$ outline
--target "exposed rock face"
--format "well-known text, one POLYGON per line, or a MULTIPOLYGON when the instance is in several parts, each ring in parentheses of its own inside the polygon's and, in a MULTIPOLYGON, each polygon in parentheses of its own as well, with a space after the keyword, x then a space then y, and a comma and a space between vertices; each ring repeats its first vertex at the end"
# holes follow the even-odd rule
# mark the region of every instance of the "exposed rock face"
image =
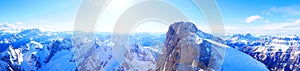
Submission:
POLYGON ((168 71, 172 70, 187 71, 204 69, 205 70, 220 70, 222 65, 224 56, 224 51, 222 51, 226 49, 221 46, 211 43, 206 39, 210 39, 218 43, 223 43, 223 41, 219 38, 213 36, 209 34, 203 32, 197 29, 194 24, 187 22, 180 22, 173 24, 170 26, 168 31, 166 35, 166 38, 162 52, 163 54, 160 55, 159 60, 157 64, 157 70, 163 70, 168 71), (221 52, 221 54, 216 52, 216 51, 221 52))
POLYGON ((268 71, 268 70, 264 64, 256 60, 250 56, 237 50, 223 44, 226 44, 225 41, 219 38, 203 32, 197 29, 195 25, 191 23, 187 22, 179 22, 174 24, 170 26, 168 31, 166 35, 166 39, 161 54, 159 55, 159 59, 157 63, 156 70, 163 71, 193 71, 197 70, 218 71, 268 71))

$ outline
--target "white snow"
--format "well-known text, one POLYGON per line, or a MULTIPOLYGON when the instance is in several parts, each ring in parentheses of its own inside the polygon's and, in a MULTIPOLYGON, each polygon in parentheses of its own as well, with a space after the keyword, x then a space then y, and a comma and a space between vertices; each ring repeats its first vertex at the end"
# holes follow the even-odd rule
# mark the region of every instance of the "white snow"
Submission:
POLYGON ((49 62, 50 63, 48 63, 40 69, 38 70, 41 71, 75 71, 76 67, 76 63, 74 62, 70 62, 71 59, 72 61, 73 55, 74 54, 70 51, 66 50, 64 50, 57 52, 51 59, 49 62))
POLYGON ((226 52, 224 62, 222 67, 222 71, 268 71, 267 67, 262 63, 256 60, 250 56, 235 49, 231 48, 226 48, 226 52))
POLYGON ((229 46, 215 41, 213 41, 209 39, 202 39, 205 40, 211 43, 218 45, 218 46, 228 48, 229 46))

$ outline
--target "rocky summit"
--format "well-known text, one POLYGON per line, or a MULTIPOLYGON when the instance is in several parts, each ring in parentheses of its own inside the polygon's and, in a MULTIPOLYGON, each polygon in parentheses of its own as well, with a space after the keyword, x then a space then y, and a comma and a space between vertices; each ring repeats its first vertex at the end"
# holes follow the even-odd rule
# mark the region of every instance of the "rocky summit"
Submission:
POLYGON ((181 71, 203 70, 215 71, 219 71, 222 70, 226 71, 241 70, 248 70, 252 71, 255 70, 266 71, 268 70, 265 65, 264 65, 260 62, 241 52, 237 50, 230 48, 226 45, 224 45, 224 41, 222 39, 206 33, 199 30, 197 28, 193 23, 187 22, 178 22, 171 25, 166 35, 166 39, 164 44, 164 48, 163 48, 158 60, 156 70, 165 71, 174 71, 172 70, 181 71), (227 50, 228 52, 225 51, 227 50))
MULTIPOLYGON (((209 68, 210 60, 212 60, 214 59, 210 57, 214 54, 211 53, 213 44, 205 42, 209 42, 201 38, 216 38, 212 36, 200 31, 196 28, 194 24, 187 22, 177 22, 179 23, 172 24, 169 28, 169 30, 166 35, 166 39, 164 44, 165 46, 162 51, 163 51, 163 54, 160 55, 159 61, 157 67, 158 65, 158 70, 168 70, 166 71, 173 70, 183 70, 187 69, 194 70, 203 69, 207 69, 209 68)), ((218 59, 214 58, 217 60, 222 60, 222 55, 216 55, 218 59)))

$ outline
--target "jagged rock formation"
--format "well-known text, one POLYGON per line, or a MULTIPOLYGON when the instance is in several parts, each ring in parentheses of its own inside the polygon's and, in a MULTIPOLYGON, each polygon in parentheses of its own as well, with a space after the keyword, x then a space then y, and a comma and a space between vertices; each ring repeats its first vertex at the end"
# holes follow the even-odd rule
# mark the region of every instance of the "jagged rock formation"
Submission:
POLYGON ((228 70, 232 71, 237 70, 262 70, 266 71, 267 70, 265 66, 261 63, 257 61, 249 56, 243 53, 228 47, 229 46, 225 45, 223 40, 219 38, 203 32, 197 29, 195 25, 191 23, 187 22, 179 22, 171 25, 166 35, 166 39, 164 45, 164 47, 157 63, 157 70, 164 71, 169 71, 176 70, 181 71, 202 70, 214 70, 218 71, 222 70, 226 71, 228 70), (248 62, 248 64, 246 65, 242 63, 244 62, 248 62), (229 52, 225 52, 225 50, 229 50, 229 52), (224 61, 225 59, 224 64, 223 63, 223 59, 224 61), (239 61, 240 62, 235 62, 235 61, 239 61))
MULTIPOLYGON (((201 38, 213 39, 218 41, 221 42, 221 39, 217 38, 213 36, 200 31, 196 28, 194 24, 187 22, 188 23, 181 22, 177 22, 179 23, 172 24, 169 28, 169 30, 166 35, 165 48, 162 50, 164 54, 160 55, 160 58, 158 62, 158 70, 168 70, 166 71, 173 70, 184 70, 188 69, 192 70, 205 69, 209 69, 209 66, 210 60, 223 60, 223 55, 220 54, 214 55, 211 52, 213 51, 211 47, 216 46, 201 38), (214 58, 210 56, 215 56, 218 58, 214 58), (205 42, 207 43, 202 43, 205 42)), ((217 66, 213 68, 219 68, 217 66)), ((211 62, 215 62, 217 61, 213 61, 211 62)))
POLYGON ((237 34, 235 35, 234 35, 227 40, 229 46, 231 46, 247 54, 248 54, 259 61, 260 61, 265 64, 268 68, 269 69, 273 71, 283 70, 286 71, 291 71, 295 70, 296 71, 300 70, 300 55, 299 50, 300 52, 300 45, 299 47, 300 41, 299 37, 295 35, 283 36, 253 36, 250 34, 243 35, 241 34, 237 34))
POLYGON ((6 33, 8 32, 1 33, 1 30, 0 33, 0 67, 1 67, 0 71, 34 71, 41 70, 39 71, 50 70, 57 70, 61 69, 70 70, 74 70, 76 69, 74 60, 73 59, 73 53, 71 53, 72 43, 70 38, 59 38, 65 34, 55 35, 58 33, 48 33, 42 32, 38 29, 26 29, 28 30, 23 30, 18 33, 6 33), (59 67, 63 65, 67 65, 64 67, 59 67))

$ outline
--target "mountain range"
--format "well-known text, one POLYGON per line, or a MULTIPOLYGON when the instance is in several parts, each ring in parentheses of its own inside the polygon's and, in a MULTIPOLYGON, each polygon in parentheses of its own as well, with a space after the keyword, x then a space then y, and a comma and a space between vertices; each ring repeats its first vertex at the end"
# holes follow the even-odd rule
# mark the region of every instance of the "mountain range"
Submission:
POLYGON ((300 39, 297 35, 281 36, 254 36, 250 34, 236 34, 225 38, 221 38, 199 30, 193 23, 187 22, 177 22, 169 26, 169 32, 160 34, 142 33, 133 33, 128 36, 128 45, 119 45, 118 43, 114 43, 112 39, 113 37, 111 32, 97 32, 93 33, 83 32, 75 32, 83 35, 74 37, 73 32, 51 32, 41 31, 38 29, 24 29, 16 32, 0 31, 0 71, 47 71, 49 70, 62 71, 90 70, 95 71, 102 70, 107 71, 140 70, 144 71, 146 70, 150 71, 157 70, 204 70, 241 71, 239 70, 246 71, 290 70, 300 70, 299 52, 300 48, 298 44, 300 39), (124 53, 114 51, 118 47, 125 47, 124 53), (94 38, 90 38, 89 34, 92 34, 94 38), (122 56, 120 61, 120 56, 116 56, 115 53, 122 56))

